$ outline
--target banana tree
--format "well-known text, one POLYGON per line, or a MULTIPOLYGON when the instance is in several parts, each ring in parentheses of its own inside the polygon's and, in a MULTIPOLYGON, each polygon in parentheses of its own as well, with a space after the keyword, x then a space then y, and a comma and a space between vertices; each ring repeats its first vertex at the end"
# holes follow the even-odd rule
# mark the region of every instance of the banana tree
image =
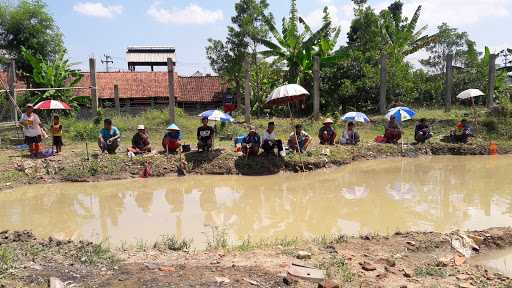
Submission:
POLYGON ((39 57, 34 56, 26 49, 22 48, 22 54, 26 61, 32 66, 33 70, 32 74, 27 76, 33 79, 34 88, 69 88, 71 89, 59 90, 48 90, 36 93, 33 97, 32 102, 37 103, 41 101, 49 99, 58 100, 68 103, 73 109, 78 109, 79 104, 86 104, 89 99, 88 97, 80 96, 75 96, 74 92, 71 88, 76 86, 80 82, 82 75, 79 71, 72 68, 77 63, 69 63, 69 60, 65 59, 65 52, 61 51, 53 61, 46 61, 39 57))
POLYGON ((418 6, 413 16, 410 20, 406 17, 403 16, 403 5, 400 1, 396 1, 387 8, 381 12, 381 29, 386 52, 397 61, 402 62, 405 57, 414 53, 424 48, 438 40, 437 34, 431 35, 423 35, 428 27, 424 26, 419 29, 416 29, 421 12, 422 6, 418 6))
POLYGON ((290 18, 283 18, 282 25, 282 32, 280 33, 270 18, 265 18, 264 20, 275 41, 274 42, 264 39, 255 39, 269 50, 259 52, 264 58, 272 58, 275 64, 282 65, 286 65, 288 69, 288 83, 300 83, 311 74, 314 56, 329 56, 335 45, 340 34, 339 28, 335 28, 333 36, 329 38, 329 36, 333 31, 330 21, 325 21, 320 29, 314 32, 311 29, 304 20, 298 16, 296 5, 296 0, 291 0, 290 18), (298 25, 302 24, 303 28, 301 32, 298 25))

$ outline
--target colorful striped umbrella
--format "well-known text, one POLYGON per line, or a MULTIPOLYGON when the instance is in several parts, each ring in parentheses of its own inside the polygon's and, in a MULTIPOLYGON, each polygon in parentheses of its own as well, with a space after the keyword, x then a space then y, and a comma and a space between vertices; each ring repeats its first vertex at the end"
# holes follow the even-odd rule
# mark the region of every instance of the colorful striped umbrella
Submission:
POLYGON ((61 101, 55 100, 47 100, 43 101, 34 106, 34 109, 45 110, 69 110, 72 108, 66 103, 61 101))

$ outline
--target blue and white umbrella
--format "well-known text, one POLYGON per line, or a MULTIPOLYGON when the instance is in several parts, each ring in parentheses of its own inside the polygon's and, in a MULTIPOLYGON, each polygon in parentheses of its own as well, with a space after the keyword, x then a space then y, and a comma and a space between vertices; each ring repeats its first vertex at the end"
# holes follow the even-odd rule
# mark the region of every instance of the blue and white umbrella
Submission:
POLYGON ((396 107, 391 109, 390 109, 386 115, 386 117, 388 120, 392 117, 390 116, 395 116, 396 122, 400 122, 412 119, 416 114, 416 112, 411 109, 407 107, 396 107))
POLYGON ((225 113, 218 110, 209 110, 204 112, 200 113, 202 114, 197 115, 202 118, 204 117, 208 117, 208 119, 213 121, 230 122, 234 122, 234 120, 230 115, 225 113))
POLYGON ((342 122, 343 121, 350 122, 358 122, 369 123, 370 121, 369 117, 363 113, 359 112, 349 112, 345 114, 341 117, 342 122))

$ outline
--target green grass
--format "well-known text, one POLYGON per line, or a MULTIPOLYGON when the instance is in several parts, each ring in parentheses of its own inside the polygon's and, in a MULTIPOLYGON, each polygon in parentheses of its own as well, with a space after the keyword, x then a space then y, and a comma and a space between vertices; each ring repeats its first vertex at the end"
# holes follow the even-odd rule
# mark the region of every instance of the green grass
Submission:
POLYGON ((186 239, 179 239, 174 235, 162 235, 161 239, 154 244, 155 248, 161 251, 169 250, 170 251, 187 251, 191 248, 192 242, 192 240, 186 239))
POLYGON ((356 274, 352 271, 344 258, 337 255, 332 255, 327 259, 326 259, 319 264, 319 269, 325 269, 327 274, 328 278, 332 278, 336 279, 342 283, 349 283, 355 280, 356 274))
POLYGON ((217 250, 225 250, 229 248, 230 246, 229 236, 226 228, 217 226, 209 226, 210 228, 210 233, 206 235, 207 241, 207 247, 208 249, 217 250))
POLYGON ((427 264, 422 266, 416 267, 415 271, 415 275, 418 277, 435 277, 444 278, 448 276, 448 273, 444 267, 439 267, 435 265, 427 264))
POLYGON ((75 256, 78 261, 85 265, 100 265, 113 266, 120 261, 119 260, 105 243, 102 242, 98 243, 86 243, 81 247, 76 251, 78 251, 75 256))
POLYGON ((1 246, 0 247, 0 279, 1 279, 6 276, 15 265, 16 257, 14 250, 11 247, 3 245, 1 246))

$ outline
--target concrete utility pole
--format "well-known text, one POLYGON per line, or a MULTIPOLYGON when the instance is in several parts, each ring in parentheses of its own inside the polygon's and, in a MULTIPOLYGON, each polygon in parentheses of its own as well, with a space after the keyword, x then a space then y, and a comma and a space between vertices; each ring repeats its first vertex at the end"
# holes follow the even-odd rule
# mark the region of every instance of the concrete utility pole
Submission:
POLYGON ((119 92, 119 88, 118 84, 115 84, 114 87, 114 93, 115 107, 117 114, 120 114, 120 105, 119 92))
POLYGON ((109 64, 113 64, 114 62, 112 56, 108 54, 104 54, 105 60, 101 59, 101 63, 106 65, 106 72, 110 72, 109 69, 110 71, 109 66, 109 64))
POLYGON ((98 102, 96 84, 96 59, 94 58, 90 58, 89 61, 90 78, 90 82, 91 88, 90 87, 91 100, 92 106, 91 104, 93 118, 98 116, 98 102))
POLYGON ((314 85, 314 89, 313 93, 314 97, 313 102, 313 116, 316 120, 320 118, 320 80, 321 82, 320 75, 320 57, 315 55, 314 60, 313 67, 314 85))
POLYGON ((251 121, 251 105, 250 103, 251 99, 251 95, 250 74, 250 65, 249 58, 246 57, 243 64, 244 66, 244 71, 245 75, 244 80, 244 98, 245 118, 245 122, 249 124, 251 121))
POLYGON ((171 123, 175 123, 175 95, 174 90, 175 86, 174 75, 174 63, 172 59, 173 58, 167 58, 168 78, 168 82, 169 104, 169 122, 171 123))
POLYGON ((452 67, 453 63, 453 54, 448 54, 446 57, 446 61, 445 82, 445 111, 448 112, 451 110, 451 105, 453 85, 453 71, 452 67))
POLYGON ((379 111, 381 114, 385 114, 387 110, 386 111, 387 102, 386 104, 387 90, 387 54, 383 53, 380 59, 380 79, 379 100, 379 111))
POLYGON ((493 106, 494 104, 494 93, 496 81, 496 60, 498 56, 497 54, 491 54, 489 59, 488 76, 488 90, 487 97, 488 95, 487 102, 487 107, 489 108, 493 106))
POLYGON ((11 60, 8 67, 8 86, 10 97, 12 97, 13 113, 12 120, 15 122, 19 121, 18 120, 17 104, 16 93, 16 71, 15 60, 11 60))

